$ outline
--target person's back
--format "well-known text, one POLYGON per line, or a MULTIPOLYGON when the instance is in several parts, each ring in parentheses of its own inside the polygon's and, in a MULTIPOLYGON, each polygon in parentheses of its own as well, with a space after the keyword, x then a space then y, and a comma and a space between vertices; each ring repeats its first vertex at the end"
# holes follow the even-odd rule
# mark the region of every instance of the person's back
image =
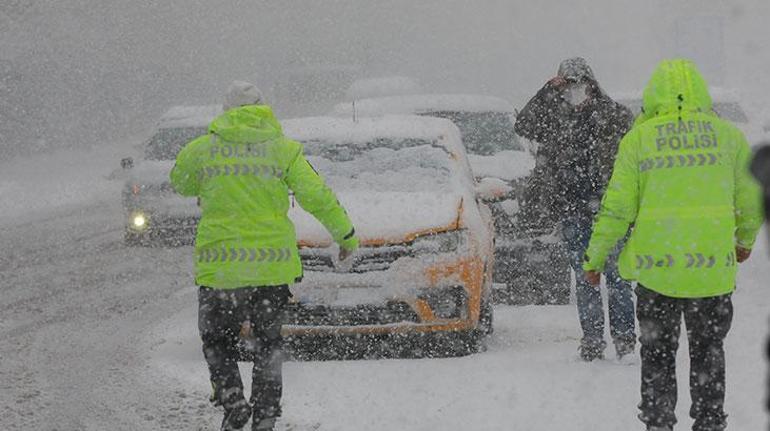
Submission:
POLYGON ((671 431, 676 421, 675 408, 677 401, 676 358, 683 317, 687 328, 691 373, 690 390, 695 431, 721 431, 727 427, 727 417, 723 408, 726 388, 724 342, 734 317, 731 296, 735 288, 737 265, 748 258, 762 220, 759 188, 749 174, 750 149, 743 134, 734 126, 718 118, 711 110, 711 101, 706 83, 693 63, 685 60, 670 60, 660 63, 644 93, 644 112, 621 142, 614 169, 585 258, 584 270, 590 283, 598 287, 607 256, 633 224, 631 236, 621 256, 621 273, 624 278, 638 281, 636 307, 640 330, 642 368, 640 418, 650 430, 671 431))
POLYGON ((196 282, 199 286, 199 324, 204 354, 210 370, 213 392, 212 401, 223 406, 225 411, 221 430, 241 430, 252 415, 252 430, 271 431, 281 413, 280 401, 282 392, 281 314, 291 295, 289 286, 302 276, 294 227, 288 216, 289 193, 293 192, 299 205, 318 219, 340 246, 340 260, 359 246, 352 223, 333 193, 304 157, 302 145, 285 138, 270 108, 263 103, 261 94, 252 84, 235 81, 226 96, 225 113, 216 118, 209 127, 209 134, 196 139, 183 148, 171 173, 171 184, 181 195, 198 197, 202 212, 196 235, 195 254, 196 282), (240 334, 246 334, 255 344, 251 405, 246 401, 237 363, 240 334))
MULTIPOLYGON (((756 187, 747 172, 750 150, 745 138, 738 128, 719 118, 711 109, 711 99, 705 82, 690 62, 667 62, 657 70, 644 94, 644 112, 634 127, 623 139, 615 170, 615 188, 608 190, 604 206, 613 217, 635 223, 634 232, 621 257, 621 273, 625 278, 637 280, 647 287, 673 297, 710 296, 731 292, 734 286, 737 263, 735 253, 735 233, 737 224, 738 245, 750 249, 754 240, 756 187), (740 223, 747 217, 751 218, 748 228, 740 223), (638 183, 637 189, 617 186, 638 183), (617 169, 620 163, 626 169, 617 169)), ((587 253, 592 259, 597 251, 589 249, 587 253)))
POLYGON ((289 189, 293 190, 301 206, 318 217, 323 224, 328 227, 336 240, 341 240, 352 231, 352 226, 339 205, 323 207, 336 200, 330 190, 320 182, 302 180, 309 175, 317 177, 302 155, 302 145, 283 137, 280 126, 269 107, 264 105, 250 105, 231 110, 214 120, 210 127, 211 134, 191 142, 182 153, 172 176, 175 186, 180 193, 199 195, 202 212, 196 239, 197 279, 199 284, 222 288, 234 288, 246 286, 278 285, 292 283, 302 274, 296 243, 294 227, 287 215, 289 207, 289 189), (184 170, 187 165, 195 167, 196 171, 191 172, 184 170), (193 182, 182 180, 194 176, 198 181, 193 182), (228 271, 221 270, 224 265, 228 271))

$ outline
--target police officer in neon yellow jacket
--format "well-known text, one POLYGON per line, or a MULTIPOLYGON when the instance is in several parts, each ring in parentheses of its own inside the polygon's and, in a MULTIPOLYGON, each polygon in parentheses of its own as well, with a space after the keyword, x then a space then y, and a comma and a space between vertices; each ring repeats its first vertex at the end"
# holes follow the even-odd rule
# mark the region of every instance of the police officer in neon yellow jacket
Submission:
POLYGON ((302 277, 294 226, 288 217, 290 189, 302 208, 312 214, 326 227, 340 247, 342 259, 359 246, 351 221, 333 193, 304 157, 302 145, 284 137, 270 107, 263 104, 261 94, 251 83, 235 82, 229 89, 225 104, 225 112, 211 123, 208 134, 189 143, 179 154, 171 176, 172 185, 181 195, 198 197, 202 213, 197 232, 195 248, 195 273, 199 291, 199 327, 214 389, 213 399, 224 406, 225 412, 222 429, 241 429, 253 414, 253 429, 270 430, 280 413, 281 381, 280 338, 280 313, 290 297, 288 285, 302 277), (251 397, 253 412, 245 399, 238 369, 236 348, 241 332, 251 334, 257 341, 251 397))
POLYGON ((692 406, 691 414, 695 421, 694 430, 724 430, 727 418, 723 410, 725 379, 723 342, 732 321, 731 294, 734 290, 738 263, 748 258, 762 221, 760 191, 747 169, 751 153, 743 132, 714 114, 706 82, 692 62, 679 59, 663 61, 655 71, 643 95, 644 112, 621 142, 613 173, 597 219, 584 266, 590 282, 597 285, 608 254, 632 225, 632 234, 621 255, 620 270, 624 278, 637 281, 637 317, 640 323, 642 350, 642 398, 640 419, 653 430, 671 430, 675 422, 676 389, 675 360, 681 319, 684 315, 690 343, 691 369, 695 378, 691 379, 692 406))

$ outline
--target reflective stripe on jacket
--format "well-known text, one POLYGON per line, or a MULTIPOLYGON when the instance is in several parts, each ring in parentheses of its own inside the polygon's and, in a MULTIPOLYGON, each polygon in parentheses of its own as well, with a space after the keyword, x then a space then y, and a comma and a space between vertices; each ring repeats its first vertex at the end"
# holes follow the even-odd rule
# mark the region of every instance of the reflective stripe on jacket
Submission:
POLYGON ((620 266, 622 277, 637 281, 652 290, 670 297, 693 298, 717 296, 733 291, 737 272, 736 245, 751 249, 762 222, 760 190, 747 170, 751 154, 747 141, 740 130, 714 115, 706 83, 692 62, 684 60, 668 60, 659 65, 644 93, 644 115, 621 142, 612 177, 605 195, 586 256, 585 270, 602 270, 609 252, 633 224, 633 231, 621 257, 620 266))
POLYGON ((220 289, 229 289, 250 286, 273 286, 293 283, 303 274, 298 252, 295 229, 287 214, 290 206, 289 191, 293 191, 300 206, 313 215, 327 228, 336 242, 348 249, 356 248, 358 244, 351 221, 333 193, 304 157, 302 145, 284 137, 280 126, 269 106, 255 105, 230 110, 214 120, 209 129, 209 134, 196 139, 183 148, 171 173, 171 182, 176 191, 182 195, 199 197, 202 214, 197 230, 194 261, 197 284, 220 289))

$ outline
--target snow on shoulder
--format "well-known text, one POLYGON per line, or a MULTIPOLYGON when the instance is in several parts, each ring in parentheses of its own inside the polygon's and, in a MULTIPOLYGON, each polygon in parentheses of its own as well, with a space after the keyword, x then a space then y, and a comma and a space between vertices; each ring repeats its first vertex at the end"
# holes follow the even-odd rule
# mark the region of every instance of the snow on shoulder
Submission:
MULTIPOLYGON (((493 112, 514 113, 514 108, 508 101, 494 96, 459 94, 425 94, 427 95, 396 96, 364 99, 355 101, 355 113, 360 116, 379 116, 389 114, 426 114, 432 112, 493 112)), ((353 117, 353 102, 336 104, 333 112, 334 116, 353 117)))

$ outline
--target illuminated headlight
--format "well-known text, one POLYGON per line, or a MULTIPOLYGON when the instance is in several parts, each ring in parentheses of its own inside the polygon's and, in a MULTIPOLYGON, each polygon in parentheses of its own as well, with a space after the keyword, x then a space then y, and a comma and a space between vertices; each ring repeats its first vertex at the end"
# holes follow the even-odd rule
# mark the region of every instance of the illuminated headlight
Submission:
POLYGON ((467 240, 465 231, 461 230, 452 231, 422 236, 415 239, 412 244, 412 248, 416 254, 427 254, 450 253, 456 252, 465 244, 467 240))
POLYGON ((131 216, 130 221, 131 227, 137 230, 144 230, 147 226, 148 221, 146 216, 142 213, 135 213, 131 216))
POLYGON ((426 289, 419 295, 420 299, 426 301, 436 317, 442 319, 455 319, 468 317, 468 297, 465 289, 461 286, 453 286, 451 287, 439 287, 426 289))

